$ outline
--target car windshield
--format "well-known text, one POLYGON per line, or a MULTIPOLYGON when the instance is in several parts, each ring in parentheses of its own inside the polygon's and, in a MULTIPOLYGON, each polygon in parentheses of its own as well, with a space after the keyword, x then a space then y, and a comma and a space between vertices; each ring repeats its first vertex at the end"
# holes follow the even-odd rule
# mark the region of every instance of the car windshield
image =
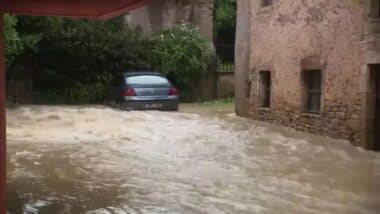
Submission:
POLYGON ((169 84, 168 80, 165 78, 160 76, 150 75, 139 75, 137 76, 132 76, 127 78, 127 84, 130 85, 165 85, 169 84))

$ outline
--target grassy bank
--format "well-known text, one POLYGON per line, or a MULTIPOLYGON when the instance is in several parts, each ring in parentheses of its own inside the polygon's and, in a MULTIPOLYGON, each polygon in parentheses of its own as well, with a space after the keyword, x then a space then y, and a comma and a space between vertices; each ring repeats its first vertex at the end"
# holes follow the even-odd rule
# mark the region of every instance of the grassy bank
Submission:
POLYGON ((197 113, 211 115, 224 115, 234 113, 234 109, 235 107, 233 98, 229 98, 227 99, 221 99, 204 102, 196 103, 191 103, 181 104, 180 109, 180 111, 184 112, 193 113, 197 113))
POLYGON ((234 107, 234 98, 227 98, 225 99, 220 99, 209 101, 204 102, 200 103, 201 106, 206 107, 224 108, 229 108, 234 107))

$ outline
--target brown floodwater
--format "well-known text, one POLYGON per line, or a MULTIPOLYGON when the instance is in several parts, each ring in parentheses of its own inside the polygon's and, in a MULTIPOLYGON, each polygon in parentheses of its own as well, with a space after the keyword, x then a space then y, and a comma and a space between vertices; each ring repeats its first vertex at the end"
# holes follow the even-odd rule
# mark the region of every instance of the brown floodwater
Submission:
POLYGON ((220 111, 216 114, 193 105, 184 108, 186 112, 126 112, 99 106, 71 107, 26 106, 7 110, 8 123, 8 209, 10 213, 85 213, 89 214, 128 213, 276 213, 313 213, 372 214, 380 213, 380 154, 353 147, 348 142, 315 136, 238 117, 228 111, 220 111))

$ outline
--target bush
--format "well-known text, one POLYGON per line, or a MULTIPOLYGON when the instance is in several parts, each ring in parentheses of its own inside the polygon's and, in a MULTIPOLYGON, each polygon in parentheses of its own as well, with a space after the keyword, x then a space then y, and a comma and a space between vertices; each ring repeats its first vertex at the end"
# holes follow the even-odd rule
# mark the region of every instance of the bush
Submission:
POLYGON ((141 47, 141 38, 139 34, 131 30, 119 20, 102 21, 75 20, 56 18, 34 18, 21 17, 19 29, 22 34, 41 36, 34 49, 26 52, 23 56, 19 57, 17 62, 27 68, 33 73, 34 85, 34 89, 43 96, 51 97, 52 95, 63 96, 66 102, 71 103, 101 102, 104 97, 111 78, 128 70, 133 70, 144 69, 148 66, 146 50, 141 47), (36 29, 30 27, 35 25, 36 29), (25 29, 20 27, 25 25, 25 29), (48 90, 48 94, 43 92, 48 90))
POLYGON ((8 65, 12 64, 13 61, 15 57, 21 53, 23 49, 23 43, 20 38, 18 33, 15 28, 15 27, 17 23, 17 19, 15 16, 5 15, 4 18, 4 23, 5 39, 6 61, 8 65))
MULTIPOLYGON (((19 17, 17 28, 20 34, 26 37, 34 38, 35 45, 27 47, 23 54, 16 59, 14 69, 22 67, 33 76, 33 85, 35 92, 35 99, 40 103, 100 103, 104 101, 110 81, 126 71, 149 70, 157 70, 168 76, 179 89, 184 89, 199 78, 201 74, 209 69, 209 63, 212 56, 212 52, 207 41, 199 35, 198 29, 190 24, 181 24, 147 38, 142 37, 138 32, 132 31, 119 19, 107 21, 74 20, 58 18, 24 17, 19 17)), ((10 72, 10 78, 17 72, 10 72)))
POLYGON ((217 44, 234 44, 235 40, 236 28, 237 6, 237 0, 215 0, 214 15, 214 32, 217 44))
POLYGON ((210 65, 214 56, 213 51, 208 41, 200 35, 199 30, 197 27, 188 23, 183 23, 163 31, 151 38, 153 45, 151 60, 153 68, 168 76, 177 86, 183 90, 185 90, 198 81, 202 74, 209 71, 210 65))

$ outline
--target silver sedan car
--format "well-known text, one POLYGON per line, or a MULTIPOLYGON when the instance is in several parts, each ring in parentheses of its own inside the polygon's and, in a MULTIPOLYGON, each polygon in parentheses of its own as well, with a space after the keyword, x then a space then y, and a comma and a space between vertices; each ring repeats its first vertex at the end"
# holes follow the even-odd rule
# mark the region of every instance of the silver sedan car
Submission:
POLYGON ((116 102, 123 108, 127 110, 156 110, 177 111, 179 107, 179 93, 177 89, 171 84, 167 78, 160 74, 155 72, 130 72, 123 75, 121 83, 121 87, 115 87, 120 89, 116 93, 116 102))

